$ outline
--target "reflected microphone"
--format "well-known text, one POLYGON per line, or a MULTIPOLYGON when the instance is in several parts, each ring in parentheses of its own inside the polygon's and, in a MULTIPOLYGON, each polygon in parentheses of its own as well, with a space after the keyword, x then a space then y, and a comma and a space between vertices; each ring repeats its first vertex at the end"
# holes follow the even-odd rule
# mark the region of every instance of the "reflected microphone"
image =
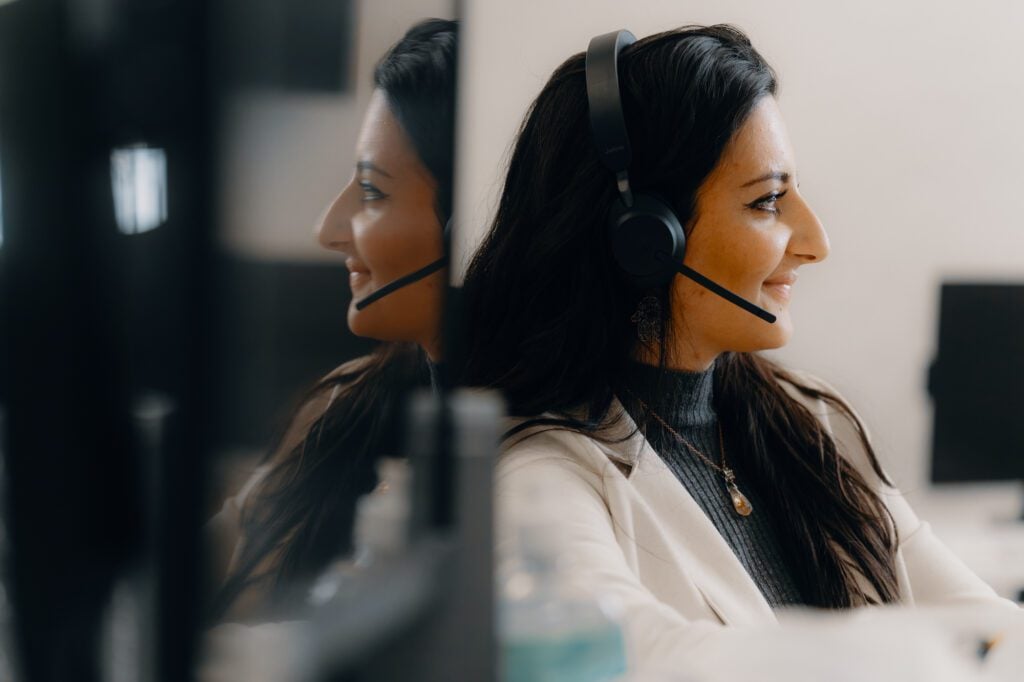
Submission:
POLYGON ((355 305, 357 310, 362 310, 371 304, 392 293, 400 289, 424 278, 445 267, 448 262, 448 258, 443 256, 422 268, 395 280, 373 292, 373 293, 357 301, 355 305))
MULTIPOLYGON (((398 290, 425 278, 445 267, 448 263, 448 255, 444 256, 413 272, 399 278, 378 289, 371 294, 361 299, 355 303, 356 310, 361 311, 371 304, 398 290)), ((446 255, 448 253, 452 227, 452 217, 446 221, 443 233, 443 247, 446 255)))

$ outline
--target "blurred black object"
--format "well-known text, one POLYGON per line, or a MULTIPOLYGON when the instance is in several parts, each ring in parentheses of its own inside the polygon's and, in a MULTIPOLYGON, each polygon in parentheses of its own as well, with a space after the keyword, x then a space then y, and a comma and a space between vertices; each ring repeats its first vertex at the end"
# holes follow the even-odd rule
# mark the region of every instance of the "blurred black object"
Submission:
POLYGON ((380 562, 372 571, 350 578, 352 584, 311 615, 312 628, 291 644, 297 649, 295 679, 307 682, 369 682, 416 679, 425 682, 456 680, 492 681, 497 679, 497 654, 493 543, 493 478, 505 407, 497 394, 480 390, 448 392, 443 383, 436 394, 415 394, 411 403, 405 452, 414 466, 413 520, 408 547, 399 555, 380 562))
POLYGON ((942 286, 937 358, 931 368, 928 386, 935 405, 932 450, 932 482, 954 482, 1012 480, 1024 481, 1024 284, 947 283, 942 286))
POLYGON ((200 473, 209 443, 209 349, 212 341, 210 260, 212 161, 207 4, 201 0, 96 1, 18 0, 0 6, 0 161, 2 165, 4 238, 0 251, 3 363, 0 401, 6 410, 12 600, 22 673, 19 680, 99 680, 107 621, 114 617, 111 596, 115 585, 145 584, 145 594, 136 594, 144 627, 134 641, 141 679, 190 679, 199 601, 197 538, 202 494, 200 473), (130 580, 141 566, 153 569, 140 584, 130 580), (123 195, 114 206, 119 181, 123 195))

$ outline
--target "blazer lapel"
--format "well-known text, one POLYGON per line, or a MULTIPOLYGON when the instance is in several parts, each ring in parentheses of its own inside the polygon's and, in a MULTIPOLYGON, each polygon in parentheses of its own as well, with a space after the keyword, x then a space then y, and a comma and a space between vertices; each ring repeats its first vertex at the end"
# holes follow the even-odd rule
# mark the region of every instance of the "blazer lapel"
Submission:
POLYGON ((654 517, 659 520, 665 533, 685 556, 685 564, 679 568, 693 580, 711 608, 725 624, 733 626, 772 623, 778 622, 770 606, 731 548, 699 505, 649 444, 621 406, 616 407, 622 411, 622 428, 628 428, 632 436, 622 441, 599 445, 610 457, 633 464, 628 480, 654 517))

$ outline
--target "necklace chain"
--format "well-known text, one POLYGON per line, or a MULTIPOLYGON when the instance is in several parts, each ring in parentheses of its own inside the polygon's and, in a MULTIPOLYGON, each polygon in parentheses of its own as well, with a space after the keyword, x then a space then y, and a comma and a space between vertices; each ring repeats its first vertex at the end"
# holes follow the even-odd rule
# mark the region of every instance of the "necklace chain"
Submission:
POLYGON ((680 434, 667 423, 663 418, 638 398, 637 399, 641 407, 653 417, 664 428, 680 442, 703 461, 728 479, 735 478, 734 474, 730 468, 726 465, 725 456, 724 441, 720 423, 718 426, 718 432, 720 443, 721 465, 717 464, 707 456, 687 439, 680 434))
POLYGON ((738 488, 734 471, 727 464, 723 433, 720 421, 718 425, 718 430, 720 449, 721 465, 717 464, 678 432, 631 390, 627 389, 643 410, 650 415, 665 429, 681 443, 692 453, 723 476, 727 489, 736 512, 742 516, 748 516, 752 511, 752 506, 749 501, 738 488))

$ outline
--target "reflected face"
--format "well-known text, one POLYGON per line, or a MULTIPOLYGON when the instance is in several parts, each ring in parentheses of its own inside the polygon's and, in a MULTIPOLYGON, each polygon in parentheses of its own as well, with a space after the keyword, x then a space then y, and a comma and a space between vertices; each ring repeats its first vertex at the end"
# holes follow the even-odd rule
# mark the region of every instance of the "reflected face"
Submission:
POLYGON ((443 252, 441 226, 435 210, 437 183, 419 158, 410 140, 392 112, 383 91, 377 90, 372 96, 356 146, 356 167, 352 179, 330 206, 318 229, 318 242, 325 248, 343 254, 353 298, 347 314, 348 325, 355 335, 390 341, 412 341, 420 344, 435 360, 440 327, 441 299, 446 281, 446 270, 442 270, 379 299, 362 310, 356 310, 356 302, 395 280, 411 273, 440 258, 443 252))
POLYGON ((672 322, 682 351, 694 359, 709 361, 723 351, 751 351, 781 347, 787 342, 793 330, 789 310, 790 297, 798 294, 798 269, 805 264, 821 262, 829 252, 829 240, 819 220, 799 192, 794 155, 775 98, 766 96, 759 102, 725 148, 720 161, 698 191, 696 219, 691 223, 684 262, 691 268, 777 316, 775 324, 767 323, 683 277, 674 278, 672 322))

